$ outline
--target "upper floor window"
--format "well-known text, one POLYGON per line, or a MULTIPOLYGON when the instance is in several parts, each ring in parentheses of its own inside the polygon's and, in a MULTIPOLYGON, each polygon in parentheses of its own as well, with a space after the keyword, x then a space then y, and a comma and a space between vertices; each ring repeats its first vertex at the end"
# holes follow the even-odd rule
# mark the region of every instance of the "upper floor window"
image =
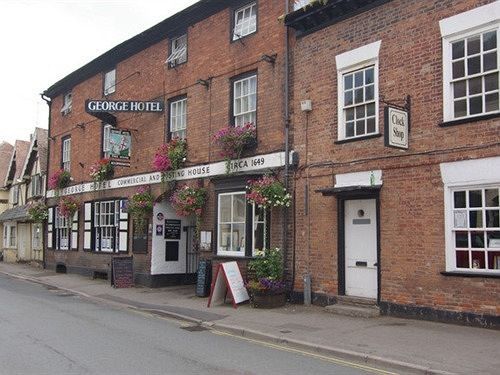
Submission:
POLYGON ((177 138, 184 139, 186 138, 187 118, 187 98, 183 98, 178 100, 172 101, 170 103, 170 138, 177 138))
POLYGON ((114 93, 116 90, 116 69, 113 69, 105 73, 104 78, 104 83, 103 92, 105 96, 114 93))
POLYGON ((498 4, 494 2, 439 21, 443 41, 443 115, 444 121, 458 120, 492 114, 500 113, 499 100, 499 67, 500 63, 498 49, 498 45, 500 25, 497 18, 498 4))
POLYGON ((64 115, 66 115, 70 113, 72 108, 72 94, 70 90, 69 92, 65 93, 63 97, 63 105, 61 109, 61 113, 64 115))
POLYGON ((338 140, 361 138, 370 135, 379 133, 378 108, 378 55, 381 43, 379 41, 344 53, 340 55, 336 56, 338 87, 338 140))
POLYGON ((66 171, 70 172, 71 158, 71 138, 64 138, 62 142, 62 168, 66 171))
POLYGON ((187 62, 187 34, 182 35, 182 36, 172 39, 171 44, 171 51, 169 56, 166 61, 166 62, 170 67, 174 67, 180 64, 187 62))
POLYGON ((255 1, 243 7, 238 9, 234 13, 234 26, 232 40, 234 41, 239 39, 245 36, 256 32, 257 28, 257 5, 255 1))
POLYGON ((31 177, 30 185, 29 190, 30 197, 36 197, 42 195, 42 179, 40 174, 36 174, 31 177))
POLYGON ((257 74, 252 75, 241 79, 234 80, 232 94, 233 98, 233 114, 235 126, 242 126, 248 123, 256 124, 257 100, 257 74))
POLYGON ((111 146, 110 139, 110 130, 113 129, 113 126, 109 124, 103 124, 103 128, 102 147, 102 151, 103 155, 106 159, 110 157, 111 146))
POLYGON ((17 205, 19 202, 19 185, 13 185, 12 188, 12 203, 13 205, 17 205))

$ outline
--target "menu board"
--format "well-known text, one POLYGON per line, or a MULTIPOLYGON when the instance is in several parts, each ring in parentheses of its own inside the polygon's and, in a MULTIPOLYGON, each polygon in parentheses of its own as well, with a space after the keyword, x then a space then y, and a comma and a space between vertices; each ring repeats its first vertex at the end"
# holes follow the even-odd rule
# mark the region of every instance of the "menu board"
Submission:
POLYGON ((239 303, 249 300, 249 296, 243 281, 237 262, 236 261, 224 263, 218 265, 214 282, 212 285, 210 297, 208 303, 209 308, 211 304, 218 303, 224 303, 226 294, 229 294, 232 298, 233 306, 236 308, 239 303))
POLYGON ((181 238, 181 220, 171 219, 166 219, 165 222, 165 226, 164 237, 165 239, 174 240, 180 240, 181 238))
POLYGON ((112 285, 116 288, 126 288, 133 287, 134 283, 133 266, 133 257, 113 257, 112 260, 112 285))
POLYGON ((210 290, 211 276, 211 272, 212 264, 210 260, 206 259, 199 260, 199 263, 197 273, 196 296, 201 297, 205 297, 209 295, 210 290))

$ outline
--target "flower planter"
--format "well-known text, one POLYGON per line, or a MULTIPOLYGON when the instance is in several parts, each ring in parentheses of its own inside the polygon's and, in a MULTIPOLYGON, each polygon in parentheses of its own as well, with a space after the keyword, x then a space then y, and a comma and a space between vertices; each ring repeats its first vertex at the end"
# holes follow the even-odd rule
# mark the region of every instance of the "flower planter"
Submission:
POLYGON ((254 308, 272 308, 281 307, 286 304, 286 294, 284 291, 280 293, 267 293, 253 292, 252 295, 251 303, 254 308))

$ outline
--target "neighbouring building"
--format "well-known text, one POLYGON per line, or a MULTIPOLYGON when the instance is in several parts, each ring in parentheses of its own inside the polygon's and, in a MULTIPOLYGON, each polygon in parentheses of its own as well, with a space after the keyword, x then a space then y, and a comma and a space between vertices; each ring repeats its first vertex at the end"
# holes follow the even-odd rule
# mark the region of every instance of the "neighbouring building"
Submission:
POLYGON ((287 146, 285 134, 285 28, 277 19, 285 13, 284 1, 255 1, 202 0, 110 50, 54 84, 43 93, 50 106, 48 176, 65 171, 70 172, 72 179, 69 187, 48 190, 47 195, 49 209, 46 262, 48 268, 96 276, 109 273, 113 257, 132 256, 135 282, 143 285, 156 286, 193 281, 200 258, 211 258, 214 266, 219 262, 237 259, 244 273, 246 262, 258 248, 284 245, 286 209, 265 211, 247 202, 245 196, 247 180, 271 173, 284 181, 290 158, 284 157, 287 146), (195 244, 195 221, 193 217, 179 216, 172 207, 168 195, 185 184, 195 188, 202 187, 208 191, 208 199, 203 211, 201 227, 201 251, 195 244), (242 128, 247 122, 256 127, 257 143, 239 158, 227 164, 213 138, 216 132, 228 126, 242 128), (180 168, 163 176, 151 167, 158 148, 174 138, 187 141, 187 157, 180 168), (130 198, 139 188, 150 188, 157 202, 146 226, 128 216, 130 198), (110 158, 114 168, 114 176, 97 183, 89 176, 89 169, 102 158, 110 158), (70 195, 82 205, 70 224, 60 211, 59 203, 70 195))
POLYGON ((296 297, 303 297, 303 276, 310 277, 313 301, 318 304, 371 303, 380 306, 381 313, 490 326, 499 326, 500 308, 500 159, 499 58, 500 2, 472 0, 441 1, 433 0, 354 1, 315 1, 287 15, 284 22, 294 34, 293 59, 292 124, 293 148, 301 156, 294 182, 296 192, 294 266, 296 297))
MULTIPOLYGON (((5 141, 0 144, 0 207, 0 214, 4 212, 8 208, 9 196, 9 191, 5 184, 6 177, 10 163, 13 151, 13 146, 5 141)), ((7 238, 6 237, 6 233, 4 231, 3 223, 0 221, 0 231, 3 235, 3 239, 7 238)), ((2 240, 2 250, 5 246, 5 240, 2 240)), ((3 250, 0 257, 3 259, 3 250)))
POLYGON ((30 225, 27 223, 28 217, 26 201, 26 186, 22 178, 22 172, 30 145, 27 141, 16 140, 14 147, 8 162, 7 172, 3 184, 8 190, 8 207, 4 212, 0 214, 0 221, 3 225, 3 241, 2 245, 4 261, 9 262, 16 262, 27 257, 31 247, 30 225))

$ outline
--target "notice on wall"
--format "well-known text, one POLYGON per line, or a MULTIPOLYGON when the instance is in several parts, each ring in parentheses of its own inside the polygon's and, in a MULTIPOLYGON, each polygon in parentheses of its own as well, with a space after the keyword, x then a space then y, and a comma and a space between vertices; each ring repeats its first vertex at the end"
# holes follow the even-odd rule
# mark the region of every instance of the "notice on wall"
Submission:
POLYGON ((112 260, 112 277, 111 284, 116 288, 128 288, 134 286, 133 261, 133 257, 113 257, 112 260))
POLYGON ((180 240, 181 238, 181 220, 173 219, 166 219, 165 222, 165 231, 164 235, 165 239, 170 240, 180 240))
POLYGON ((215 278, 212 284, 211 291, 208 303, 208 308, 213 304, 222 304, 225 302, 227 294, 231 298, 234 308, 237 308, 238 304, 249 300, 249 296, 242 277, 240 270, 236 261, 224 263, 218 265, 215 278))

